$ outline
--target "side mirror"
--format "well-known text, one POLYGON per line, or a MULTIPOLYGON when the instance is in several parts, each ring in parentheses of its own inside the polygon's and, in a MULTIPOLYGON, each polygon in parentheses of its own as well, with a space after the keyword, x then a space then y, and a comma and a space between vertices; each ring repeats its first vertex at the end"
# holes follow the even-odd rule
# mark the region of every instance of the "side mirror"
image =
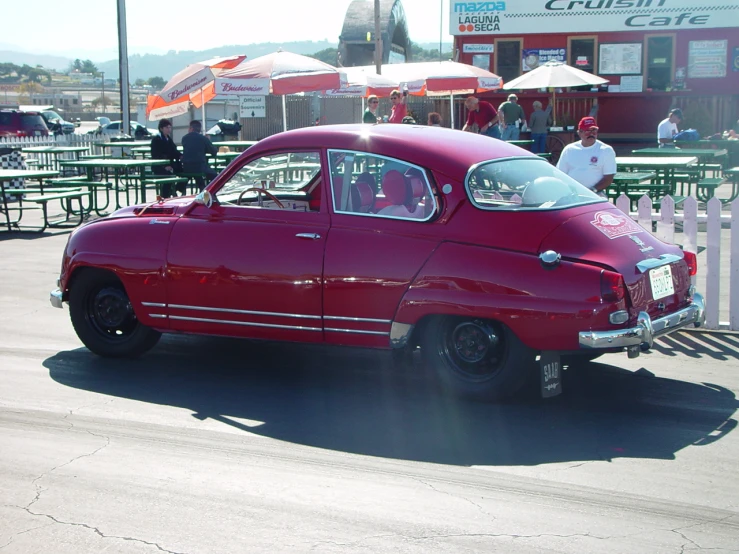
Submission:
POLYGON ((205 206, 209 209, 212 205, 214 199, 212 194, 208 190, 204 190, 195 197, 194 202, 205 206))

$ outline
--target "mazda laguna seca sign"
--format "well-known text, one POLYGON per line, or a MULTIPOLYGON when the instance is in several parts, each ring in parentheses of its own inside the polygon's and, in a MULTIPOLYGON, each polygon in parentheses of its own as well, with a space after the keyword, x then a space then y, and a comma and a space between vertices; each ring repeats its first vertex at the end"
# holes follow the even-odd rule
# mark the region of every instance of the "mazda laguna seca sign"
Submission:
POLYGON ((450 33, 457 36, 492 34, 536 34, 557 32, 562 33, 624 31, 650 31, 730 27, 739 27, 739 0, 507 0, 478 2, 450 0, 450 33))

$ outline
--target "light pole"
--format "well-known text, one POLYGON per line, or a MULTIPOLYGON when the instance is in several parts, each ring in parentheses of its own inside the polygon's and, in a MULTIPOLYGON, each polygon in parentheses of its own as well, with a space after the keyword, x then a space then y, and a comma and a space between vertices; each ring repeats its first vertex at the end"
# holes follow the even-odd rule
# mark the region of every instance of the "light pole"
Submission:
POLYGON ((102 113, 105 114, 105 72, 100 72, 101 74, 102 94, 101 96, 102 100, 102 113))

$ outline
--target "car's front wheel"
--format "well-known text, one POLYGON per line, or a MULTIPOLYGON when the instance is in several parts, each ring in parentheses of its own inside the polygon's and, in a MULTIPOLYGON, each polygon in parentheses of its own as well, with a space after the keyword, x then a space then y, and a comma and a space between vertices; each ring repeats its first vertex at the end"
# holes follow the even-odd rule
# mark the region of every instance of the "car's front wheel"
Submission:
POLYGON ((141 324, 137 319, 127 294, 120 280, 110 272, 86 268, 73 282, 69 294, 70 315, 73 326, 78 336, 89 350, 103 357, 136 357, 151 349, 159 340, 161 333, 141 324))
POLYGON ((426 366, 434 372, 445 387, 460 395, 483 400, 498 400, 512 396, 524 386, 536 367, 536 352, 523 344, 509 328, 497 322, 463 317, 436 316, 425 326, 421 340, 422 352, 426 366))

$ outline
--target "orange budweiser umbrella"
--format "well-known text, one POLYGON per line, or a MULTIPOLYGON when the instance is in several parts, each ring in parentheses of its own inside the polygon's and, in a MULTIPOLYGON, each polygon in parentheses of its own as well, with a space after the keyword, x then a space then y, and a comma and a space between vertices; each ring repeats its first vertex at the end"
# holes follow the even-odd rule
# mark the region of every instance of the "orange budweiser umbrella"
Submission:
POLYGON ((217 58, 189 65, 170 79, 163 89, 157 95, 149 95, 147 99, 147 120, 156 120, 186 113, 191 102, 197 107, 201 107, 215 97, 214 86, 215 78, 223 72, 236 66, 246 58, 245 54, 227 57, 217 58))

